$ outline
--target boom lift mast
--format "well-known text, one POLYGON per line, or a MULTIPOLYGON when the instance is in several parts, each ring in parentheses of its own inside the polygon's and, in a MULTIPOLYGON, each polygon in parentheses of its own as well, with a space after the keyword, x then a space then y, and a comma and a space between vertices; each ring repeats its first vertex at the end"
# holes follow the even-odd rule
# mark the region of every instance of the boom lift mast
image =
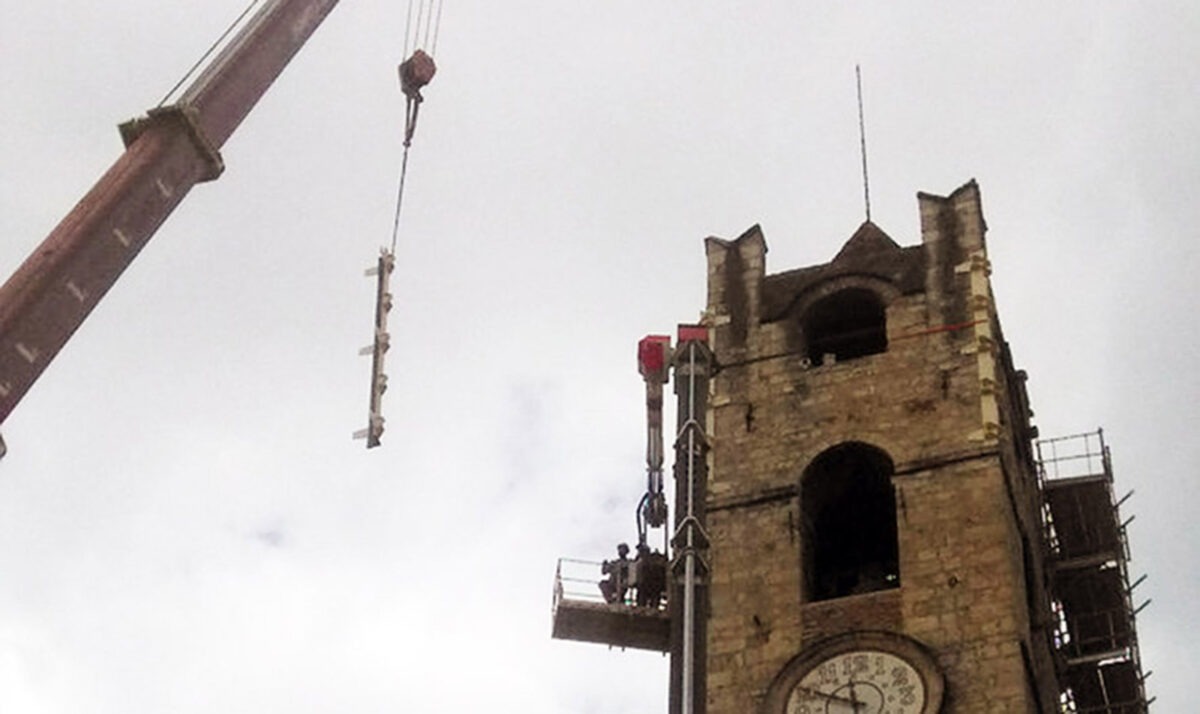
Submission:
POLYGON ((706 494, 708 487, 706 420, 709 382, 716 368, 705 325, 679 325, 675 349, 667 336, 650 336, 639 342, 638 361, 647 389, 647 454, 648 488, 638 507, 639 545, 646 545, 647 527, 665 527, 668 517, 663 485, 663 388, 673 370, 677 400, 674 477, 675 485, 674 530, 670 538, 671 553, 665 603, 641 600, 641 581, 634 584, 639 596, 632 601, 601 598, 594 582, 576 575, 578 565, 595 567, 601 564, 561 558, 555 578, 552 636, 556 638, 670 653, 669 714, 705 714, 706 700, 707 623, 709 582, 706 494), (572 571, 564 574, 564 564, 572 571))
POLYGON ((637 508, 638 546, 647 545, 647 528, 661 528, 665 523, 668 515, 663 483, 663 388, 669 377, 670 347, 670 336, 653 335, 643 338, 638 345, 638 367, 646 385, 647 427, 647 490, 637 508))
POLYGON ((220 149, 297 52, 335 6, 338 0, 269 0, 171 106, 159 106, 119 127, 127 149, 0 289, 0 420, 1 424, 88 315, 193 186, 217 178, 224 170, 220 149))

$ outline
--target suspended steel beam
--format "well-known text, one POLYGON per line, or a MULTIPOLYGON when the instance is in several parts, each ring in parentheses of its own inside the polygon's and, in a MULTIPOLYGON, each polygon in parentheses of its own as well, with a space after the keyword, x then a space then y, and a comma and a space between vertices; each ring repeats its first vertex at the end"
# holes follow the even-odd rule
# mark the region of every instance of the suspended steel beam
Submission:
POLYGON ((388 330, 388 315, 392 309, 393 297, 390 288, 390 277, 394 269, 394 254, 385 248, 378 259, 376 267, 366 271, 367 276, 375 276, 377 280, 374 339, 372 345, 363 348, 359 354, 372 356, 372 372, 367 427, 354 433, 354 438, 365 438, 369 449, 380 445, 385 421, 382 412, 382 399, 387 387, 387 376, 385 370, 385 358, 390 345, 390 334, 388 330))

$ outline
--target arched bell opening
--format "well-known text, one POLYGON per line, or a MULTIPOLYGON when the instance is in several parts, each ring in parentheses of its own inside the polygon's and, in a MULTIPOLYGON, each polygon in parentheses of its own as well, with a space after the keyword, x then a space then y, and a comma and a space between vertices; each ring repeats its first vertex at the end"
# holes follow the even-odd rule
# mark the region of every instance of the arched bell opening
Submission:
POLYGON ((882 299, 873 291, 865 288, 849 287, 824 297, 814 303, 806 310, 801 319, 801 327, 807 343, 807 355, 813 365, 823 365, 830 354, 836 362, 840 362, 887 351, 886 307, 882 299))
POLYGON ((891 458, 880 449, 862 443, 850 442, 832 447, 816 457, 804 472, 800 492, 804 529, 802 570, 805 575, 805 601, 819 601, 899 587, 900 580, 895 491, 891 481, 894 468, 891 458))

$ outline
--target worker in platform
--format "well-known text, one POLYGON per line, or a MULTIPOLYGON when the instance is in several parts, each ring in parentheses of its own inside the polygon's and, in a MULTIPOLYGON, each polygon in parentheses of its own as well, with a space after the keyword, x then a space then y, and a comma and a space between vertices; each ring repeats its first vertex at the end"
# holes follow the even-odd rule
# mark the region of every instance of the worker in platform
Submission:
POLYGON ((635 602, 637 606, 659 608, 666 586, 666 571, 667 563, 664 555, 650 549, 645 543, 638 544, 638 552, 634 564, 634 574, 633 579, 636 583, 636 593, 635 602))
POLYGON ((621 543, 617 546, 618 558, 612 561, 603 561, 601 565, 602 574, 609 576, 598 584, 604 598, 607 603, 620 603, 624 601, 625 595, 629 586, 631 562, 628 558, 629 548, 627 544, 621 543))

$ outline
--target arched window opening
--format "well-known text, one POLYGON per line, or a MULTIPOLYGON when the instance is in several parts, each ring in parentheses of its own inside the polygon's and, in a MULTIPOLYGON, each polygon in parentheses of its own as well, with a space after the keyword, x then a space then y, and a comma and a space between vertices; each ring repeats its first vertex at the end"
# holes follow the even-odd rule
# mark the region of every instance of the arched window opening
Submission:
POLYGON ((887 346, 885 305, 873 291, 861 288, 847 288, 818 300, 809 308, 802 321, 802 328, 807 338, 808 356, 814 366, 822 364, 826 355, 833 355, 836 361, 843 361, 886 351, 887 346))
POLYGON ((801 507, 805 526, 803 563, 808 601, 818 601, 898 587, 900 583, 895 496, 891 480, 893 469, 892 461, 884 452, 864 444, 848 443, 831 448, 816 458, 804 473, 801 486, 801 507))

